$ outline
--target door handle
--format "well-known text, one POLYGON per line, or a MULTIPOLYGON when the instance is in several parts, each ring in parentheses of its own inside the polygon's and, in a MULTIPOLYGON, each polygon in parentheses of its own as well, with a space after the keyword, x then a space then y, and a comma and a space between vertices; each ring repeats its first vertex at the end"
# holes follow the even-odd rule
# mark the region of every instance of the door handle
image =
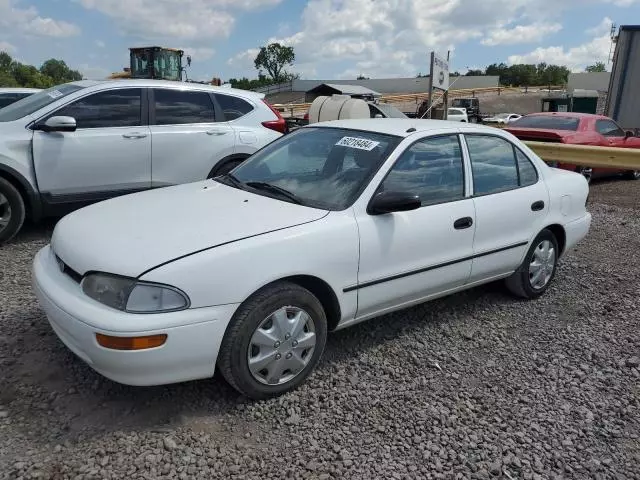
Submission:
POLYGON ((534 211, 538 211, 543 210, 545 205, 544 202, 545 201, 535 201, 531 206, 531 210, 534 211))
POLYGON ((126 133, 122 135, 125 138, 129 139, 133 139, 146 138, 148 134, 136 132, 131 132, 133 133, 126 133))
POLYGON ((465 229, 470 227, 473 225, 473 221, 471 217, 464 217, 459 219, 454 222, 454 228, 459 230, 461 229, 465 229))
POLYGON ((228 133, 228 131, 227 130, 223 130, 214 129, 206 131, 206 134, 209 135, 214 136, 212 135, 219 136, 224 135, 228 133))

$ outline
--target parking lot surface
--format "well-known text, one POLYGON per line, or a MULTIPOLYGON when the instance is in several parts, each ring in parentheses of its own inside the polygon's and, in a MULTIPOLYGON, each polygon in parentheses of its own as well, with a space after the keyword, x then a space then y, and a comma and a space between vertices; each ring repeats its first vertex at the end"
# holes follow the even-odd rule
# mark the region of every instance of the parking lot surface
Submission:
POLYGON ((67 351, 49 327, 30 289, 30 264, 35 252, 46 244, 54 224, 27 227, 15 240, 0 249, 0 478, 155 479, 379 478, 640 479, 640 315, 638 308, 640 273, 640 182, 617 180, 594 182, 590 199, 593 222, 589 237, 561 262, 552 288, 540 299, 529 303, 512 299, 497 283, 367 322, 331 335, 322 362, 301 389, 277 399, 254 403, 239 396, 220 379, 153 388, 126 387, 102 378, 67 351))

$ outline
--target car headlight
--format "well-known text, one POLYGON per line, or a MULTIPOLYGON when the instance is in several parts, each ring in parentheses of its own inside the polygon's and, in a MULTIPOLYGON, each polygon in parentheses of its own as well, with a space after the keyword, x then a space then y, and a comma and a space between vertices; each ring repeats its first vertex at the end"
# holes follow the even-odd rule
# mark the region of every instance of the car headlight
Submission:
POLYGON ((185 294, 176 288, 170 286, 139 281, 133 278, 124 277, 101 273, 94 273, 84 276, 81 285, 84 293, 91 298, 114 309, 132 313, 156 313, 180 310, 188 308, 189 300, 185 294))

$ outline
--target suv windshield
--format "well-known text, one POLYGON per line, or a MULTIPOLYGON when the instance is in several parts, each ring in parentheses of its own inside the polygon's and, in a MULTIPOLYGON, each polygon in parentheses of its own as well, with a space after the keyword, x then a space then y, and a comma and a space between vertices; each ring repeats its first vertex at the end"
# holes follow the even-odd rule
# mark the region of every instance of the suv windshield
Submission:
POLYGON ((33 94, 1 109, 0 110, 0 122, 7 122, 17 120, 33 113, 55 101, 85 87, 74 84, 62 84, 33 94))
POLYGON ((228 185, 302 205, 329 210, 343 210, 352 204, 400 141, 400 137, 358 130, 326 127, 304 127, 273 142, 256 153, 226 176, 218 177, 217 181, 228 185))
POLYGON ((578 118, 558 116, 531 115, 522 117, 510 123, 510 127, 515 128, 533 128, 553 130, 563 130, 576 131, 578 128, 579 122, 578 118))

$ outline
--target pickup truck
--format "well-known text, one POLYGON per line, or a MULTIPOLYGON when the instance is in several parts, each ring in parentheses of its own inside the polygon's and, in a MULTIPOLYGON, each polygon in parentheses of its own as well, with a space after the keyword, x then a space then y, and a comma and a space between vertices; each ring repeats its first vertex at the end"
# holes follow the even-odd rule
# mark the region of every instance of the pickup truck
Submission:
POLYGON ((33 94, 0 110, 0 244, 9 240, 20 230, 26 218, 36 221, 46 216, 59 216, 86 205, 133 192, 202 180, 227 173, 259 149, 284 134, 286 125, 282 116, 264 101, 264 94, 209 85, 170 81, 132 79, 126 80, 84 81, 67 83, 33 94))

